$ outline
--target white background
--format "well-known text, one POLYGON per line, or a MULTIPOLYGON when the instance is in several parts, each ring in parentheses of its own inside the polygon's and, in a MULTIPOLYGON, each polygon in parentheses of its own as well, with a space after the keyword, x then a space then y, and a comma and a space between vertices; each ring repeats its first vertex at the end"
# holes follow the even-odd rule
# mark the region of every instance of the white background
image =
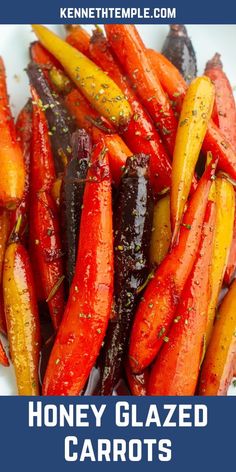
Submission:
MULTIPOLYGON (((28 46, 30 42, 36 39, 29 25, 0 25, 0 54, 3 58, 5 63, 7 73, 8 87, 13 114, 16 116, 19 111, 25 103, 29 93, 28 81, 24 69, 29 61, 28 50, 28 46)), ((236 25, 189 25, 187 28, 197 55, 198 69, 199 74, 203 73, 206 62, 217 52, 221 54, 225 72, 226 72, 235 90, 236 86, 236 67, 235 54, 236 32, 236 25)), ((168 25, 139 25, 138 28, 146 45, 155 49, 160 50, 168 30, 168 25)), ((17 390, 14 375, 14 371, 12 367, 6 368, 0 366, 0 395, 12 395, 17 394, 17 390)), ((59 34, 65 35, 63 26, 57 25, 52 28, 59 34)), ((236 388, 231 387, 230 394, 236 395, 236 388)), ((92 29, 89 25, 87 29, 92 29)), ((4 340, 4 345, 6 344, 6 340, 4 340)))

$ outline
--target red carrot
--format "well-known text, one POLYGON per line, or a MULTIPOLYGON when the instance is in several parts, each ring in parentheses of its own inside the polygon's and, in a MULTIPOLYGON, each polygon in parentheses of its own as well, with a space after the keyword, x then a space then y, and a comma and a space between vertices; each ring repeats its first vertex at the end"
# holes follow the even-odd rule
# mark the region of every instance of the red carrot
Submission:
POLYGON ((165 339, 165 343, 152 368, 148 388, 148 394, 153 395, 194 395, 198 378, 202 354, 204 351, 204 337, 206 329, 207 313, 210 292, 209 291, 209 273, 211 261, 216 211, 216 207, 215 202, 209 201, 207 205, 200 244, 194 265, 187 281, 182 295, 176 311, 176 316, 167 337, 165 339))
POLYGON ((215 99, 215 104, 213 112, 213 119, 216 124, 219 128, 227 140, 232 146, 236 153, 236 108, 234 96, 232 88, 228 79, 223 69, 222 63, 220 59, 220 55, 216 53, 214 57, 206 63, 205 73, 212 81, 215 87, 216 92, 215 99))
POLYGON ((94 150, 85 190, 80 232, 78 255, 75 273, 62 323, 53 348, 44 380, 43 395, 78 395, 83 388, 99 353, 105 334, 111 310, 113 287, 113 246, 111 192, 111 182, 108 163, 108 157, 103 142, 100 142, 94 150))
POLYGON ((106 24, 105 28, 111 47, 130 79, 144 105, 150 114, 163 140, 171 157, 173 153, 177 128, 177 122, 169 101, 163 89, 157 76, 153 72, 151 63, 149 60, 145 46, 134 25, 114 24, 106 24))

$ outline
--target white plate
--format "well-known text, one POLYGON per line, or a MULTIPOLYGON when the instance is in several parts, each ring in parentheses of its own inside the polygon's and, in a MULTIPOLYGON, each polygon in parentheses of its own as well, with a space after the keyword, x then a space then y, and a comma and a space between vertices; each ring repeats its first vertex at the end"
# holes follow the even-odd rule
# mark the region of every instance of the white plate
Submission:
MULTIPOLYGON (((28 62, 28 46, 31 41, 36 40, 29 25, 0 25, 0 54, 3 58, 6 66, 8 83, 8 87, 13 113, 16 116, 29 95, 28 81, 24 69, 28 62)), ((222 56, 225 71, 229 78, 233 87, 236 87, 236 66, 233 58, 236 35, 236 25, 188 25, 188 31, 192 39, 197 56, 198 66, 198 73, 202 74, 206 62, 212 57, 215 52, 219 52, 222 56)), ((168 29, 168 25, 139 25, 138 28, 144 41, 147 46, 160 50, 168 29)), ((17 394, 17 391, 13 367, 8 368, 0 367, 0 395, 12 395, 17 394)), ((54 25, 52 28, 59 34, 64 35, 64 28, 60 25, 54 25)), ((236 395, 236 388, 231 387, 229 394, 236 395)), ((92 26, 86 26, 90 30, 92 26)))

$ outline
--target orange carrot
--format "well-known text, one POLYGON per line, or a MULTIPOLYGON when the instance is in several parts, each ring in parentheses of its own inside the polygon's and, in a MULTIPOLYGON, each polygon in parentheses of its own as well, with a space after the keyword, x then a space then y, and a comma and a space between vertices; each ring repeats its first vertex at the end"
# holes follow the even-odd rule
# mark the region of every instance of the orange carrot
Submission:
POLYGON ((25 179, 25 172, 23 154, 20 146, 17 140, 14 122, 10 111, 7 93, 5 70, 2 58, 0 56, 0 166, 1 170, 0 179, 0 205, 12 209, 16 208, 22 198, 24 189, 25 179))
POLYGON ((207 314, 207 309, 209 298, 209 269, 211 261, 216 211, 216 207, 215 202, 209 201, 207 207, 203 227, 201 240, 195 262, 191 273, 187 281, 179 304, 176 311, 176 316, 169 333, 165 340, 166 342, 152 368, 149 382, 148 391, 149 395, 194 395, 196 387, 204 344, 204 337, 206 328, 207 314))
POLYGON ((177 127, 177 122, 169 101, 164 91, 156 74, 153 73, 151 61, 150 63, 145 46, 134 25, 115 24, 106 24, 105 28, 110 45, 131 81, 143 103, 151 116, 171 157, 173 153, 177 127))

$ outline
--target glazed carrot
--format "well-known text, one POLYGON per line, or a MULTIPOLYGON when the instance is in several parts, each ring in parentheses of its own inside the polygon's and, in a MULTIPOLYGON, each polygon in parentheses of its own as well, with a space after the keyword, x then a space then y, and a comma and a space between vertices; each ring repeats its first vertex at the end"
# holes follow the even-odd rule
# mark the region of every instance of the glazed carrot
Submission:
POLYGON ((83 388, 99 353, 105 334, 111 310, 113 287, 113 250, 112 217, 111 184, 108 162, 108 157, 103 143, 101 141, 95 148, 92 155, 92 161, 85 189, 76 270, 64 316, 50 358, 43 384, 43 395, 78 395, 83 388))
POLYGON ((52 54, 46 49, 41 45, 39 41, 35 41, 30 44, 30 57, 32 61, 43 67, 44 72, 50 70, 54 65, 56 68, 60 68, 60 64, 52 54))
POLYGON ((92 131, 92 135, 95 143, 100 141, 99 139, 103 138, 106 147, 108 151, 110 169, 111 169, 112 180, 115 185, 118 186, 128 157, 132 156, 132 152, 122 139, 118 134, 105 134, 99 130, 93 127, 92 131))
POLYGON ((210 275, 210 281, 211 295, 209 300, 207 317, 206 344, 208 345, 210 338, 215 317, 215 314, 217 306, 218 298, 222 284, 230 249, 233 235, 234 217, 235 206, 234 208, 235 199, 234 190, 232 185, 226 178, 217 177, 215 182, 216 220, 215 236, 213 248, 212 265, 210 275))
POLYGON ((5 72, 4 64, 2 59, 0 56, 0 138, 0 165, 1 169, 0 180, 0 205, 13 210, 19 203, 23 195, 25 178, 25 173, 23 157, 21 149, 17 139, 14 123, 9 106, 7 92, 5 72))
POLYGON ((208 129, 203 143, 202 149, 204 153, 210 152, 214 156, 218 156, 219 162, 218 168, 227 173, 234 179, 236 179, 236 155, 230 143, 225 139, 223 135, 219 129, 211 119, 208 125, 208 129))
POLYGON ((87 56, 88 54, 89 48, 90 36, 88 32, 83 28, 79 25, 67 25, 66 29, 67 29, 68 33, 66 37, 66 42, 67 42, 72 46, 80 51, 87 56))
POLYGON ((10 230, 11 230, 10 223, 10 214, 11 213, 6 210, 2 209, 0 209, 0 332, 6 335, 7 331, 6 323, 3 304, 2 287, 2 273, 6 247, 9 236, 10 230))
POLYGON ((72 133, 75 129, 74 121, 68 111, 59 95, 54 91, 52 91, 47 80, 44 75, 42 69, 37 64, 29 63, 27 69, 27 73, 29 77, 31 85, 33 86, 37 93, 40 100, 40 105, 46 116, 48 127, 48 134, 49 134, 56 172, 58 176, 63 172, 66 164, 71 158, 71 137, 72 133))
POLYGON ((236 108, 234 96, 232 88, 228 79, 223 69, 222 63, 220 59, 220 55, 216 53, 214 57, 209 61, 207 62, 205 70, 205 75, 209 77, 213 83, 215 87, 216 93, 215 100, 215 104, 213 112, 213 117, 214 121, 221 131, 227 140, 232 146, 236 153, 236 108))
POLYGON ((168 95, 170 99, 173 108, 180 112, 185 94, 188 87, 183 77, 179 71, 164 55, 157 51, 151 49, 147 49, 147 53, 149 60, 151 63, 154 71, 158 77, 164 90, 168 95))
POLYGON ((150 157, 150 177, 152 186, 155 194, 170 186, 171 167, 169 159, 161 140, 149 116, 136 96, 127 77, 124 76, 122 71, 118 65, 112 53, 107 40, 100 30, 93 31, 93 34, 90 43, 89 52, 91 59, 109 75, 117 84, 127 98, 133 111, 133 115, 127 127, 121 135, 131 150, 134 154, 141 153, 147 153, 150 157))
MULTIPOLYGON (((32 140, 31 153, 30 180, 30 198, 33 198, 30 203, 30 214, 32 211, 31 207, 33 201, 34 201, 38 192, 45 189, 50 193, 52 190, 53 185, 56 179, 56 175, 51 147, 49 138, 47 121, 37 94, 34 88, 32 86, 31 91, 33 102, 32 140)), ((38 270, 37 264, 38 264, 35 258, 35 245, 34 240, 38 241, 38 235, 34 234, 32 222, 30 217, 30 225, 29 229, 30 235, 29 245, 30 247, 30 255, 34 271, 38 270)), ((41 280, 39 279, 36 285, 37 297, 39 301, 45 299, 45 295, 41 280)))
MULTIPOLYGON (((6 247, 10 232, 10 214, 11 213, 6 210, 2 209, 0 209, 0 333, 6 335, 7 333, 6 319, 4 311, 3 295, 2 282, 2 278, 3 266, 5 254, 6 247)), ((2 353, 4 353, 5 352, 3 346, 2 349, 2 353)), ((2 359, 4 360, 4 354, 2 359)))
MULTIPOLYGON (((65 103, 68 109, 75 119, 78 126, 87 130, 87 132, 91 133, 94 143, 98 142, 101 136, 104 140, 109 153, 109 159, 113 182, 118 185, 127 157, 132 155, 132 153, 128 148, 122 139, 115 131, 110 123, 99 115, 90 105, 83 95, 76 89, 69 84, 66 76, 57 68, 53 66, 53 62, 50 63, 50 55, 45 49, 44 51, 46 52, 44 61, 49 67, 51 64, 50 74, 50 78, 56 90, 65 94, 65 103)), ((40 55, 34 54, 34 61, 40 64, 40 55)), ((53 186, 53 193, 55 190, 53 186)))
POLYGON ((170 202, 171 206, 171 218, 173 233, 173 240, 175 241, 177 237, 182 219, 185 205, 188 197, 197 161, 202 145, 203 140, 206 133, 208 123, 211 116, 214 100, 214 88, 210 80, 203 76, 193 80, 188 89, 184 99, 179 121, 174 151, 172 169, 172 175, 171 198, 170 202))
POLYGON ((31 186, 34 193, 43 190, 51 191, 52 186, 56 178, 55 168, 53 158, 49 137, 49 132, 46 118, 38 96, 34 88, 31 87, 32 100, 33 106, 33 125, 32 148, 32 160, 30 180, 31 186))
POLYGON ((91 61, 84 55, 71 46, 45 27, 41 25, 33 25, 33 30, 45 48, 57 58, 62 65, 69 76, 75 83, 80 90, 91 103, 98 112, 110 121, 119 126, 123 126, 127 124, 131 116, 131 110, 128 102, 125 98, 121 91, 111 79, 91 61))
MULTIPOLYGON (((229 142, 225 138, 222 133, 212 120, 210 120, 202 148, 205 154, 209 152, 218 158, 218 164, 219 168, 229 174, 234 179, 236 179, 236 156, 234 150, 229 142)), ((184 89, 183 78, 179 79, 175 67, 169 61, 168 67, 166 67, 167 59, 162 56, 161 54, 154 51, 150 54, 150 50, 148 50, 149 57, 152 58, 152 66, 164 89, 171 99, 175 104, 177 111, 181 112, 181 106, 184 96, 184 89)))
POLYGON ((122 136, 127 144, 134 154, 143 152, 150 155, 150 173, 151 183, 155 194, 170 186, 171 165, 168 156, 157 132, 150 118, 137 98, 128 79, 123 74, 111 51, 108 42, 100 29, 95 30, 90 40, 89 49, 88 48, 88 40, 87 33, 82 33, 83 30, 80 27, 77 41, 75 47, 83 52, 84 50, 88 56, 111 77, 121 89, 131 105, 133 115, 129 123, 127 128, 123 131, 122 136))
POLYGON ((2 281, 2 274, 3 264, 5 253, 7 242, 9 237, 10 227, 10 214, 11 213, 6 210, 2 209, 0 209, 0 285, 2 281))
MULTIPOLYGON (((122 71, 116 62, 106 39, 100 30, 95 30, 90 41, 89 51, 87 32, 79 34, 79 40, 77 40, 76 47, 82 51, 86 50, 86 54, 99 66, 102 67, 119 86, 128 99, 133 111, 133 116, 130 121, 128 127, 123 131, 122 135, 128 145, 134 153, 144 152, 150 155, 150 176, 153 189, 155 195, 170 186, 170 181, 171 167, 168 157, 157 132, 152 122, 134 92, 128 79, 123 75, 122 71)), ((196 182, 193 178, 192 191, 196 188, 196 182)))
POLYGON ((94 140, 96 139, 103 127, 104 134, 106 131, 112 135, 115 131, 113 127, 105 120, 94 110, 86 99, 77 89, 73 88, 73 90, 64 97, 65 103, 70 112, 74 117, 79 127, 86 129, 86 131, 91 133, 94 140))
MULTIPOLYGON (((205 73, 212 81, 214 84, 216 92, 215 101, 213 112, 213 117, 214 121, 231 145, 236 153, 236 106, 232 88, 228 79, 223 69, 223 66, 219 54, 216 53, 214 57, 206 64, 205 73)), ((224 279, 225 283, 229 284, 236 267, 236 214, 235 216, 235 230, 229 257, 224 279)))
POLYGON ((203 348, 207 317, 207 309, 209 298, 209 275, 212 253, 216 208, 215 202, 209 200, 206 210, 202 232, 201 240, 195 262, 186 284, 176 311, 176 316, 167 337, 165 339, 165 343, 152 368, 148 386, 148 395, 176 395, 180 396, 189 395, 194 395, 198 378, 203 348))
POLYGON ((137 396, 146 396, 147 394, 147 388, 149 377, 149 371, 146 369, 143 373, 139 374, 136 374, 132 373, 128 360, 127 360, 125 364, 125 370, 126 376, 130 390, 132 395, 137 396))
POLYGON ((170 246, 171 238, 170 210, 170 198, 169 194, 163 196, 160 200, 158 200, 154 207, 153 221, 153 225, 151 237, 150 248, 150 261, 154 266, 158 266, 160 264, 167 254, 170 246))
POLYGON ((22 236, 25 235, 28 223, 29 201, 29 175, 30 171, 31 149, 32 127, 32 105, 29 99, 26 104, 22 109, 18 116, 16 123, 16 131, 19 142, 23 153, 25 169, 25 183, 23 196, 21 202, 15 210, 11 212, 10 217, 10 225, 12 230, 17 221, 21 216, 21 221, 20 232, 22 236))
POLYGON ((165 39, 164 43, 162 47, 162 54, 172 62, 178 69, 182 75, 185 79, 187 83, 191 83, 192 80, 196 77, 197 73, 197 65, 196 56, 191 40, 189 36, 185 25, 181 24, 171 24, 169 27, 169 32, 165 39))
POLYGON ((7 331, 6 320, 4 310, 3 295, 2 291, 2 287, 1 285, 0 298, 0 333, 7 335, 7 331))
POLYGON ((30 44, 30 56, 32 61, 40 66, 46 78, 50 84, 50 87, 59 92, 69 92, 72 87, 72 84, 70 80, 64 73, 58 61, 37 41, 30 44))
POLYGON ((64 291, 63 274, 62 247, 60 239, 59 218, 56 206, 51 195, 52 185, 56 178, 52 154, 49 139, 46 119, 43 111, 39 104, 36 92, 32 88, 33 106, 33 133, 32 158, 30 180, 31 187, 30 218, 30 249, 34 270, 38 272, 39 276, 37 284, 38 291, 38 295, 47 301, 54 328, 57 329, 60 323, 64 309, 64 291))
POLYGON ((64 283, 63 260, 63 253, 61 244, 58 212, 53 199, 49 193, 44 191, 39 191, 31 200, 30 229, 31 252, 35 268, 39 274, 38 283, 42 286, 43 299, 47 302, 49 309, 53 325, 56 331, 59 327, 64 311, 64 283))
POLYGON ((233 376, 235 372, 236 340, 236 279, 232 284, 228 292, 224 298, 217 315, 210 342, 202 367, 201 375, 199 385, 199 395, 209 396, 218 395, 226 395, 233 376))
POLYGON ((235 210, 234 223, 233 236, 230 250, 226 269, 224 277, 224 282, 227 286, 228 285, 230 284, 235 273, 236 267, 236 196, 235 199, 235 210))
POLYGON ((130 332, 141 291, 149 272, 149 247, 152 223, 153 205, 151 188, 149 178, 149 155, 139 154, 127 159, 126 165, 116 200, 114 222, 114 314, 109 323, 103 348, 100 358, 101 372, 99 386, 100 395, 111 395, 122 376, 122 368, 126 357, 130 332))
POLYGON ((116 133, 108 122, 100 117, 78 90, 75 89, 65 96, 65 103, 72 115, 74 116, 78 126, 85 129, 89 133, 91 134, 93 142, 97 143, 102 137, 108 150, 110 167, 111 169, 112 179, 116 185, 118 185, 122 174, 123 168, 125 165, 127 157, 132 155, 132 153, 126 145, 120 136, 116 133))
POLYGON ((168 254, 154 274, 145 291, 142 300, 139 305, 135 318, 131 335, 129 357, 131 367, 133 372, 138 373, 142 372, 153 360, 156 356, 163 343, 165 336, 168 336, 168 331, 175 314, 177 304, 184 288, 187 279, 192 269, 196 256, 201 236, 201 231, 211 183, 211 179, 214 174, 215 163, 211 162, 208 166, 199 183, 197 188, 190 201, 181 227, 179 241, 170 254, 168 254))
POLYGON ((65 255, 65 283, 67 291, 69 291, 74 275, 76 263, 78 242, 81 216, 83 204, 83 199, 84 191, 88 168, 90 163, 90 158, 92 146, 90 137, 85 130, 81 129, 75 132, 72 136, 72 140, 71 144, 72 148, 72 157, 66 166, 64 174, 62 178, 62 183, 60 197, 60 219, 63 251, 65 255))
POLYGON ((3 283, 4 303, 10 347, 11 357, 15 370, 19 395, 39 395, 39 390, 38 373, 40 345, 40 337, 38 311, 32 271, 28 254, 26 250, 20 242, 18 236, 16 231, 11 239, 6 251, 3 272, 3 283))
POLYGON ((177 126, 177 122, 168 99, 165 94, 159 80, 152 70, 152 65, 149 60, 145 47, 134 25, 114 24, 116 25, 108 24, 105 27, 109 42, 113 51, 117 56, 126 73, 127 73, 134 87, 152 118, 162 138, 171 157, 173 153, 177 126))
POLYGON ((3 347, 1 339, 0 340, 0 364, 4 366, 4 367, 8 367, 9 365, 9 361, 4 349, 4 347, 3 347))

